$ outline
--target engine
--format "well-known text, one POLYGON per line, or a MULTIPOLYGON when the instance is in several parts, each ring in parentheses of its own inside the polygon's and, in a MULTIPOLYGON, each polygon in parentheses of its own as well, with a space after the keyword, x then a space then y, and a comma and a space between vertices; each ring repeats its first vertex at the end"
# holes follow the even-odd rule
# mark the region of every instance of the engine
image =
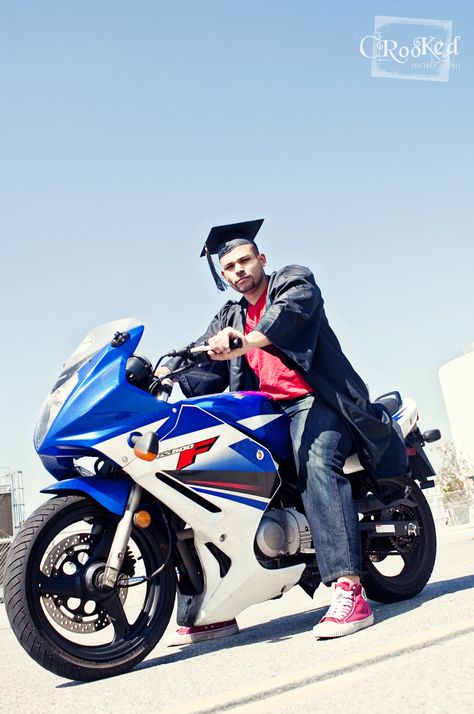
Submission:
POLYGON ((262 555, 271 558, 294 555, 299 552, 313 553, 311 532, 306 517, 294 508, 272 509, 266 512, 262 519, 256 535, 256 545, 262 555))

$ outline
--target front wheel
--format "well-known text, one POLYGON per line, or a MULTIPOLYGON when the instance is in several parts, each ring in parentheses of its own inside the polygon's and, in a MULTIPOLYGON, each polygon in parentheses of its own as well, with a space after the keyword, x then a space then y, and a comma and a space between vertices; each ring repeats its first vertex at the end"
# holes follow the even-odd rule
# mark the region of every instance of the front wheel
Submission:
POLYGON ((363 517, 362 522, 367 521, 399 523, 406 527, 406 535, 383 535, 363 541, 363 553, 365 574, 362 581, 369 598, 382 603, 392 603, 413 597, 421 591, 428 581, 434 566, 436 555, 436 534, 434 520, 428 503, 422 491, 412 479, 407 477, 390 479, 382 479, 378 482, 388 506, 363 517))
POLYGON ((148 576, 162 565, 167 548, 159 528, 153 524, 146 530, 133 528, 116 588, 105 592, 98 587, 118 521, 117 517, 83 497, 67 496, 52 499, 41 506, 28 518, 12 545, 5 571, 5 606, 12 629, 24 649, 43 667, 61 676, 74 680, 90 681, 126 672, 139 662, 155 647, 167 626, 173 609, 176 587, 173 565, 168 563, 159 575, 149 582, 142 582, 143 576, 148 576))

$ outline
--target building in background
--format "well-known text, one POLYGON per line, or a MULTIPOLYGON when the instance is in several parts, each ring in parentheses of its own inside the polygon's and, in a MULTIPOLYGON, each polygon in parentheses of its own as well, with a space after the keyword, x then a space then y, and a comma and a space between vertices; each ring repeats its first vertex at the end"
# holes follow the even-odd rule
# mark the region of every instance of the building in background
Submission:
POLYGON ((464 354, 452 360, 441 367, 439 371, 439 377, 453 440, 454 449, 449 450, 449 444, 445 453, 447 467, 451 466, 452 480, 446 484, 442 490, 442 497, 449 524, 454 525, 474 521, 474 343, 464 348, 464 354), (456 483, 460 485, 458 489, 456 483))
POLYGON ((6 561, 13 537, 24 521, 24 507, 23 484, 22 472, 0 467, 0 602, 3 602, 3 586, 4 570, 6 561))
POLYGON ((439 377, 455 448, 459 458, 464 459, 472 465, 474 474, 474 343, 464 349, 464 354, 452 360, 441 367, 439 371, 439 377))
POLYGON ((0 467, 0 537, 14 536, 23 522, 25 517, 24 495, 23 484, 23 475, 21 471, 16 471, 6 467, 0 467))

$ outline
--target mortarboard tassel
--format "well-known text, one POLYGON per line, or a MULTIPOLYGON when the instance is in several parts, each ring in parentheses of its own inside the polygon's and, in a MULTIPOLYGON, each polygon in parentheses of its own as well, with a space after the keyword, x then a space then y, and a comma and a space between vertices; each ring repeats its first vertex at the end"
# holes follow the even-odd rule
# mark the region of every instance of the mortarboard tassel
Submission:
POLYGON ((206 256, 210 270, 216 285, 219 291, 225 291, 227 288, 227 286, 218 273, 215 266, 212 256, 206 245, 205 252, 206 256))

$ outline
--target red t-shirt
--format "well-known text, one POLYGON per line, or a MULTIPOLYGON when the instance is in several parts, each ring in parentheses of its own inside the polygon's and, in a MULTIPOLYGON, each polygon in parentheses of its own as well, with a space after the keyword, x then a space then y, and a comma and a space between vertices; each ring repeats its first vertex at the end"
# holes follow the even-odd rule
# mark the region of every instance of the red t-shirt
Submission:
MULTIPOLYGON (((255 348, 247 352, 245 356, 250 366, 257 376, 260 384, 260 390, 272 398, 277 400, 292 399, 303 396, 314 391, 299 372, 285 365, 278 355, 271 352, 266 349, 255 348)), ((245 326, 245 335, 254 330, 265 311, 267 292, 265 290, 255 305, 248 305, 245 326)))

